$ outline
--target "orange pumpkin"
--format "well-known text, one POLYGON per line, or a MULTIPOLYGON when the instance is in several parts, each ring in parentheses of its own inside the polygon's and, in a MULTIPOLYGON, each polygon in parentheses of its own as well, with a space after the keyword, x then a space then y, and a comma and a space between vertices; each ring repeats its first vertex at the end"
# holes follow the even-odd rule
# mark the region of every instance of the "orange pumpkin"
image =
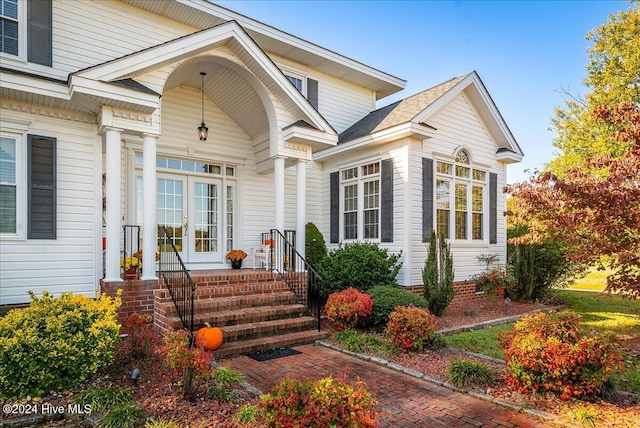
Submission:
POLYGON ((218 349, 221 345, 223 341, 223 334, 221 329, 217 327, 211 327, 209 323, 206 323, 206 327, 203 327, 197 331, 195 338, 196 345, 203 348, 204 350, 211 351, 218 349))

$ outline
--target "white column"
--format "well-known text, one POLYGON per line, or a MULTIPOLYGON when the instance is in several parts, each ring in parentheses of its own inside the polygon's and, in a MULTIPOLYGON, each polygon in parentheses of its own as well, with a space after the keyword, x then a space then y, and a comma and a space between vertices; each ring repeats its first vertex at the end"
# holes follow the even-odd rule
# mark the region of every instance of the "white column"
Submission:
POLYGON ((275 208, 275 228, 284 233, 285 192, 285 159, 282 157, 276 157, 274 160, 274 184, 275 190, 274 202, 275 208))
POLYGON ((143 138, 143 245, 143 258, 142 262, 143 270, 143 280, 150 280, 157 279, 156 274, 156 261, 155 256, 157 247, 156 200, 157 188, 156 171, 156 136, 148 135, 145 134, 143 138))
POLYGON ((106 156, 106 226, 106 242, 105 281, 121 281, 120 270, 120 238, 121 222, 120 218, 121 206, 121 134, 122 130, 113 128, 105 128, 106 156))
MULTIPOLYGON (((299 159, 296 165, 296 202, 297 206, 296 215, 296 251, 303 257, 305 257, 305 236, 306 214, 306 160, 302 159, 299 159)), ((298 266, 298 270, 304 270, 304 266, 298 266)))

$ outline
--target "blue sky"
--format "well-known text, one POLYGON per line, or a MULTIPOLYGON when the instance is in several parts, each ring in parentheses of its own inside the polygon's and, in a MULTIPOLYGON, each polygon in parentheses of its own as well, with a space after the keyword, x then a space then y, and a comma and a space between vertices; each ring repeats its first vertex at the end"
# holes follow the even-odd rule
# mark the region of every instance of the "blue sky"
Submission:
POLYGON ((541 169, 553 156, 551 120, 555 107, 562 106, 567 96, 557 91, 563 88, 578 96, 586 91, 582 84, 588 59, 587 53, 590 43, 585 38, 588 31, 604 24, 609 15, 630 8, 628 1, 593 1, 221 1, 216 3, 381 70, 407 80, 406 90, 378 102, 380 107, 454 77, 476 69, 525 154, 524 162, 509 166, 507 180, 511 183, 524 180, 530 175, 523 170, 541 169))

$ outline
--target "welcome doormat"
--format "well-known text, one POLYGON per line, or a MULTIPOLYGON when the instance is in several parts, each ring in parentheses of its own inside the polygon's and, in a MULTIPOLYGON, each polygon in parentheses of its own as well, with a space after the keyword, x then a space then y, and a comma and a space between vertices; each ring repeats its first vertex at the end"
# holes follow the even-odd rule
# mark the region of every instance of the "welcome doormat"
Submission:
POLYGON ((270 350, 260 351, 248 354, 249 357, 257 361, 261 362, 283 357, 300 354, 301 352, 288 347, 283 348, 271 349, 270 350))

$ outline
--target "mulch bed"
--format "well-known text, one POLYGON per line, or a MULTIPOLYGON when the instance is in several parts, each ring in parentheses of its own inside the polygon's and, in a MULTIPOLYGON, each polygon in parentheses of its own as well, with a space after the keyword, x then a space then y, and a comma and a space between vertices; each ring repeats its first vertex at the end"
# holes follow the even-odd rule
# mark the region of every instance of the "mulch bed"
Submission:
MULTIPOLYGON (((140 404, 154 417, 174 421, 183 427, 236 427, 234 414, 245 403, 257 400, 248 393, 243 403, 223 403, 207 397, 203 388, 192 402, 182 400, 179 386, 170 374, 162 356, 153 354, 143 359, 131 359, 124 346, 120 346, 115 360, 104 373, 72 391, 57 395, 42 398, 41 402, 66 405, 72 398, 73 393, 96 385, 130 389, 140 404), (134 368, 140 369, 141 373, 137 386, 132 386, 131 375, 134 368)), ((637 397, 618 395, 615 400, 603 400, 563 402, 551 396, 529 398, 512 392, 501 379, 489 388, 474 388, 478 392, 487 393, 519 404, 537 408, 567 419, 578 408, 592 408, 596 413, 598 427, 640 427, 640 405, 637 397)), ((439 328, 448 328, 511 316, 545 308, 546 306, 510 303, 506 306, 501 299, 486 300, 450 305, 438 322, 439 328)), ((446 370, 451 360, 458 358, 467 358, 490 364, 499 380, 505 365, 470 356, 460 351, 446 349, 422 353, 400 355, 392 361, 435 378, 444 379, 446 370)), ((77 422, 66 419, 62 421, 50 422, 47 426, 83 426, 77 422)), ((627 342, 637 347, 640 342, 627 342)), ((3 421, 7 421, 7 415, 3 415, 3 421)))

